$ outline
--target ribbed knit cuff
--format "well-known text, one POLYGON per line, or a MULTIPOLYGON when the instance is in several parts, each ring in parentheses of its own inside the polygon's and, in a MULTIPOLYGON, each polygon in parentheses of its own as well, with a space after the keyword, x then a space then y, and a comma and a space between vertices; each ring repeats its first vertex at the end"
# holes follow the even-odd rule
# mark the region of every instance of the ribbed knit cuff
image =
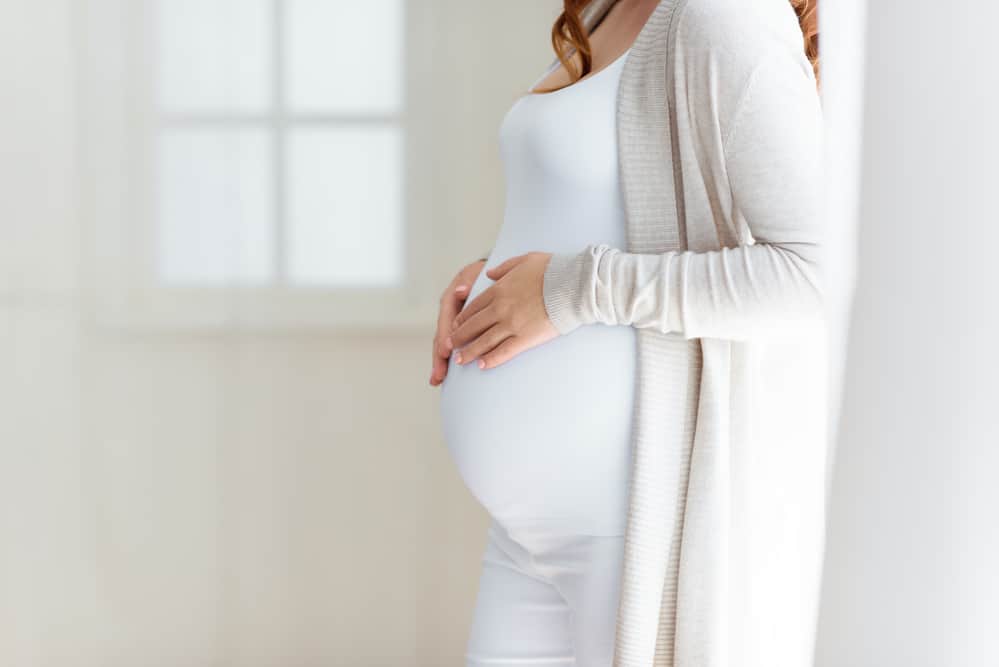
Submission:
POLYGON ((586 263, 591 258, 589 251, 585 251, 578 253, 556 253, 551 256, 543 277, 543 299, 548 316, 555 328, 563 335, 568 333, 583 325, 588 323, 583 306, 583 297, 586 287, 584 283, 588 274, 586 263))

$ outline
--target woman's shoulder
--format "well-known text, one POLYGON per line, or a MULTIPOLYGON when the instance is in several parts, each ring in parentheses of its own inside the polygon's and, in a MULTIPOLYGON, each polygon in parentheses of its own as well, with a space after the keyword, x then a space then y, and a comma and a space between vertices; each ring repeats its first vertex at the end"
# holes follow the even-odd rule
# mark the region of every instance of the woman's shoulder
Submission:
POLYGON ((780 83, 811 76, 811 66, 805 54, 802 34, 796 13, 788 0, 686 0, 679 8, 675 26, 674 59, 678 84, 685 89, 690 99, 707 101, 699 105, 701 117, 713 118, 726 134, 756 73, 766 71, 766 79, 781 79, 780 83))
POLYGON ((689 57, 709 57, 729 67, 745 66, 750 68, 774 51, 782 50, 792 52, 803 51, 801 31, 796 14, 789 0, 686 0, 678 10, 675 47, 689 57))

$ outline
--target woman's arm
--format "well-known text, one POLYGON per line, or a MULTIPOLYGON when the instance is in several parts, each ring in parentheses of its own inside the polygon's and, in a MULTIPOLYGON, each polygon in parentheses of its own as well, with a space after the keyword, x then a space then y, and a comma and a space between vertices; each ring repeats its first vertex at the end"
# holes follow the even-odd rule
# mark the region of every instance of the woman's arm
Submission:
MULTIPOLYGON (((585 324, 627 325, 695 338, 743 339, 783 333, 799 325, 814 326, 823 316, 822 290, 823 239, 822 194, 822 116, 814 78, 805 55, 778 43, 749 70, 723 125, 720 150, 733 201, 718 204, 744 219, 751 236, 744 245, 717 250, 635 254, 604 245, 591 245, 577 253, 550 254, 534 252, 510 258, 486 272, 496 282, 465 306, 455 319, 449 345, 460 350, 461 365, 477 360, 483 369, 503 364, 524 351, 585 324)), ((686 175, 695 182, 700 173, 686 175)))
POLYGON ((627 325, 680 334, 687 338, 708 337, 743 339, 783 330, 821 316, 821 263, 823 228, 821 209, 822 116, 814 78, 796 55, 780 48, 758 62, 742 94, 721 145, 735 209, 746 219, 755 243, 707 252, 686 251, 649 254, 630 253, 604 245, 590 245, 578 254, 553 254, 543 277, 543 297, 548 316, 562 335, 584 324, 627 325))

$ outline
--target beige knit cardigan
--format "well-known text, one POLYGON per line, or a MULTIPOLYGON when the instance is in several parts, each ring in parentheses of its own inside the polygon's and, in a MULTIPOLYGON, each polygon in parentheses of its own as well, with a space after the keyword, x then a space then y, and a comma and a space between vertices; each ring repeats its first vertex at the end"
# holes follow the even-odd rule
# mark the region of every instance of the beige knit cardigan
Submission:
MULTIPOLYGON (((801 32, 788 0, 662 0, 640 33, 624 65, 617 106, 619 157, 627 225, 627 249, 592 244, 577 254, 554 254, 544 274, 544 300, 551 320, 563 336, 584 325, 623 325, 637 327, 639 359, 633 434, 633 468, 614 664, 623 667, 800 667, 811 664, 823 549, 826 452, 826 331, 821 285, 823 223, 820 202, 822 118, 813 70, 803 52, 801 32)), ((615 0, 593 0, 583 17, 592 31, 615 0)))

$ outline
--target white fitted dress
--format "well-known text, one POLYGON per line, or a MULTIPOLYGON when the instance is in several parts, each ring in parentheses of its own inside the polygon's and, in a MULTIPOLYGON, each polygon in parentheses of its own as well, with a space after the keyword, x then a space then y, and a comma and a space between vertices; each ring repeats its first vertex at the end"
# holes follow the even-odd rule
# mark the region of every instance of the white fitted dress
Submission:
MULTIPOLYGON (((459 365, 452 360, 440 393, 444 438, 465 484, 498 523, 511 530, 539 528, 568 534, 605 536, 624 535, 630 467, 630 441, 636 366, 636 331, 632 327, 600 325, 583 327, 530 350, 495 368, 482 370, 475 364, 459 365)), ((577 252, 592 243, 606 243, 614 247, 627 247, 617 156, 616 93, 627 51, 608 66, 575 84, 551 93, 524 95, 513 104, 500 126, 499 143, 506 181, 505 215, 486 268, 528 251, 577 252)), ((467 303, 493 283, 483 270, 473 285, 467 303)))

